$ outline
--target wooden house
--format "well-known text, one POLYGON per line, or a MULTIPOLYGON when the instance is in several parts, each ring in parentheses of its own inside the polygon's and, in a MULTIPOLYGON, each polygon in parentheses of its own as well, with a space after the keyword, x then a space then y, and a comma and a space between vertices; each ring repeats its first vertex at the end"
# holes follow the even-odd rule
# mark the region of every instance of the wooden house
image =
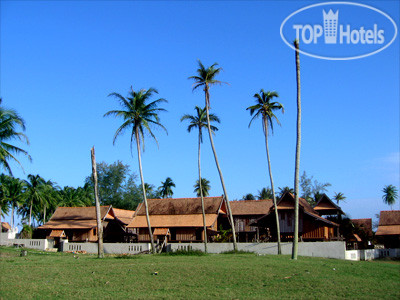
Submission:
POLYGON ((7 222, 1 222, 1 232, 6 233, 8 233, 11 229, 11 227, 9 223, 7 222))
MULTIPOLYGON (((96 210, 94 206, 90 207, 58 207, 48 222, 38 228, 46 237, 55 239, 66 238, 71 242, 97 242, 98 238, 96 214, 96 210)), ((124 240, 125 232, 125 227, 132 219, 134 211, 128 211, 117 209, 113 209, 111 205, 109 206, 100 206, 100 212, 103 228, 103 240, 106 242, 120 242, 124 240)))
MULTIPOLYGON (((166 199, 148 199, 148 207, 152 232, 155 240, 167 240, 171 242, 199 242, 204 241, 204 234, 203 219, 201 203, 201 198, 176 198, 174 199, 168 198, 166 199)), ((223 197, 204 197, 206 226, 208 237, 216 233, 221 224, 225 229, 227 222, 225 203, 223 197)), ((134 219, 127 227, 130 232, 136 235, 139 242, 146 242, 150 241, 150 237, 145 212, 144 204, 142 203, 137 208, 134 219)))
POLYGON ((332 201, 326 194, 322 194, 322 195, 317 203, 313 208, 318 214, 322 216, 325 215, 335 216, 344 215, 344 213, 341 208, 332 201))
POLYGON ((371 247, 372 243, 371 242, 373 238, 372 225, 372 218, 364 218, 362 219, 351 219, 350 221, 353 226, 352 232, 346 236, 347 248, 352 249, 366 249, 371 247))
POLYGON ((237 240, 240 242, 248 242, 255 241, 259 240, 259 228, 250 224, 254 223, 258 219, 263 216, 269 213, 270 210, 273 205, 273 200, 267 199, 265 200, 251 200, 231 201, 230 204, 231 209, 235 226, 235 231, 237 235, 237 240))
MULTIPOLYGON (((337 230, 335 230, 339 225, 320 216, 305 199, 299 197, 299 238, 304 241, 321 241, 337 239, 337 230)), ((286 192, 279 200, 277 204, 280 230, 282 241, 292 240, 294 231, 294 208, 295 200, 293 194, 286 192)), ((260 227, 262 237, 269 241, 273 241, 277 240, 275 215, 273 206, 272 205, 270 211, 262 217, 257 220, 254 224, 260 227)))
POLYGON ((377 237, 378 241, 384 244, 385 248, 400 248, 400 210, 393 210, 389 211, 381 211, 380 214, 379 223, 377 231, 375 235, 377 237))

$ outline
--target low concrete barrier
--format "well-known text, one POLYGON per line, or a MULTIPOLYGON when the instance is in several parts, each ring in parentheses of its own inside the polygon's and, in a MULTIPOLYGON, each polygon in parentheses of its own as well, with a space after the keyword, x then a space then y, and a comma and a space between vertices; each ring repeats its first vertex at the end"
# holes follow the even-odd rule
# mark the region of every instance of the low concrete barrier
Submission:
POLYGON ((353 250, 347 250, 346 252, 345 259, 348 260, 353 260, 357 261, 362 260, 362 261, 388 257, 395 258, 399 258, 400 256, 400 251, 399 247, 394 249, 375 249, 353 250))
POLYGON ((41 250, 47 250, 45 249, 54 247, 50 244, 49 246, 49 240, 43 239, 9 239, 5 240, 1 240, 0 245, 9 246, 14 246, 27 248, 41 250))
MULTIPOLYGON (((345 259, 345 242, 337 241, 332 242, 299 242, 298 255, 302 256, 321 257, 328 258, 345 259)), ((259 254, 277 254, 277 243, 238 243, 238 250, 252 252, 259 254)), ((204 251, 204 243, 172 243, 168 245, 168 251, 187 250, 199 250, 204 251)), ((208 243, 208 253, 220 253, 233 250, 233 243, 208 243)), ((292 243, 281 243, 282 254, 289 255, 292 253, 292 243)))
MULTIPOLYGON (((151 243, 104 243, 103 245, 104 253, 109 254, 137 254, 145 251, 149 251, 151 248, 151 243)), ((66 252, 69 251, 75 252, 78 251, 84 251, 88 253, 98 253, 98 247, 97 243, 84 243, 66 242, 66 241, 61 243, 60 251, 66 252)))

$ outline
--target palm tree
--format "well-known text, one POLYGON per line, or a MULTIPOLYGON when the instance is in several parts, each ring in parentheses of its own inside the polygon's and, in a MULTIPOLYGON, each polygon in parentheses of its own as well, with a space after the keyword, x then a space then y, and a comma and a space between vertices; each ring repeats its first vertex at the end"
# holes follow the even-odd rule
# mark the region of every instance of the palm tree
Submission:
POLYGON ((207 120, 207 124, 210 142, 214 156, 215 161, 219 174, 221 183, 225 197, 225 201, 232 230, 233 242, 234 250, 237 250, 236 236, 233 219, 228 196, 225 185, 221 169, 218 160, 216 151, 214 145, 211 126, 209 110, 210 110, 210 97, 209 90, 211 86, 224 83, 214 78, 218 75, 222 69, 218 67, 218 63, 215 63, 206 69, 199 59, 198 61, 199 67, 197 70, 197 75, 188 78, 194 80, 193 90, 194 90, 202 86, 205 93, 205 103, 207 120))
POLYGON ((268 199, 272 199, 273 197, 273 193, 271 189, 272 188, 262 188, 258 193, 257 197, 259 200, 268 199))
POLYGON ((1 174, 0 177, 0 232, 2 232, 2 223, 1 218, 5 216, 8 213, 10 204, 9 202, 8 195, 8 184, 9 178, 6 174, 1 174))
POLYGON ((388 185, 384 187, 382 191, 384 194, 382 197, 384 203, 391 206, 391 209, 393 209, 392 206, 396 201, 398 197, 398 192, 397 188, 393 185, 388 185))
MULTIPOLYGON (((27 225, 31 226, 32 222, 32 217, 33 207, 34 205, 36 209, 42 203, 44 203, 43 187, 45 183, 45 180, 41 177, 38 175, 34 175, 30 174, 27 176, 29 180, 25 180, 26 189, 25 190, 25 194, 26 194, 25 198, 27 201, 26 206, 30 206, 29 207, 29 224, 27 225)), ((27 207, 26 208, 24 212, 26 215, 26 211, 27 207)))
POLYGON ((25 186, 23 181, 17 178, 11 177, 10 176, 8 183, 8 197, 11 208, 11 227, 14 228, 14 213, 15 209, 17 209, 23 204, 24 198, 24 192, 25 186))
POLYGON ((159 188, 161 195, 161 197, 166 198, 171 198, 173 194, 172 187, 176 187, 175 182, 174 184, 173 180, 169 177, 168 176, 164 182, 161 182, 161 186, 159 188))
POLYGON ((287 186, 286 186, 282 188, 280 186, 279 189, 279 193, 278 191, 279 197, 280 198, 287 192, 292 193, 290 194, 294 194, 294 189, 287 186))
MULTIPOLYGON (((195 107, 196 115, 190 115, 186 114, 181 118, 181 122, 188 119, 190 123, 187 129, 189 133, 193 129, 198 129, 198 172, 199 178, 196 183, 198 185, 198 189, 195 184, 195 193, 197 189, 197 193, 198 197, 201 197, 201 202, 202 208, 204 232, 205 236, 204 238, 205 242, 205 251, 207 254, 207 233, 205 217, 204 200, 204 195, 205 197, 203 186, 203 179, 201 176, 201 144, 203 141, 202 129, 208 127, 207 118, 207 113, 206 108, 201 108, 197 106, 195 107)), ((220 123, 219 118, 213 114, 209 114, 209 118, 210 122, 215 122, 220 123)), ((214 134, 218 129, 216 126, 210 125, 211 131, 214 134)), ((207 194, 208 196, 208 190, 206 190, 207 194)))
POLYGON ((245 195, 242 197, 242 200, 256 200, 255 196, 253 194, 249 193, 245 195))
POLYGON ((346 198, 343 193, 339 192, 340 193, 335 193, 333 198, 336 202, 337 200, 337 205, 339 205, 339 201, 344 201, 346 198))
MULTIPOLYGON (((12 160, 18 163, 22 167, 21 163, 17 159, 14 155, 22 154, 27 156, 30 161, 31 158, 26 151, 20 148, 9 143, 10 140, 18 139, 23 142, 29 145, 29 141, 25 134, 21 132, 19 132, 17 128, 21 128, 22 131, 25 131, 25 123, 23 119, 19 116, 15 110, 10 109, 6 109, 0 106, 0 170, 1 169, 7 170, 8 174, 13 175, 8 161, 12 160)), ((0 105, 2 104, 2 100, 0 97, 0 105)))
POLYGON ((157 90, 153 88, 149 88, 148 90, 143 89, 138 91, 134 91, 131 86, 131 90, 126 98, 117 93, 112 93, 108 96, 112 96, 118 99, 123 110, 113 110, 108 112, 103 116, 111 116, 118 117, 123 119, 123 123, 117 130, 114 136, 113 144, 115 144, 116 139, 124 130, 129 129, 131 130, 131 151, 133 140, 136 141, 137 150, 142 189, 148 227, 152 248, 152 252, 155 253, 155 248, 150 221, 142 168, 140 145, 143 144, 143 151, 144 149, 144 132, 146 131, 156 142, 158 144, 157 140, 150 127, 150 125, 158 126, 167 131, 160 121, 158 114, 161 112, 166 110, 158 107, 161 102, 168 102, 162 98, 149 102, 149 100, 154 94, 158 94, 157 90))
POLYGON ((299 45, 298 40, 294 40, 295 51, 296 71, 297 93, 297 120, 296 143, 295 166, 295 177, 294 181, 295 189, 295 207, 294 212, 295 216, 294 231, 294 236, 292 254, 292 259, 297 260, 298 250, 298 243, 299 221, 299 180, 300 158, 301 136, 301 95, 300 72, 299 45))
MULTIPOLYGON (((210 182, 210 181, 204 178, 201 178, 201 182, 198 181, 200 180, 196 180, 196 182, 194 186, 192 186, 196 189, 194 189, 194 193, 196 193, 197 197, 202 197, 202 199, 205 197, 209 196, 209 190, 211 189, 210 182)), ((202 204, 203 206, 203 203, 202 204)))
POLYGON ((266 148, 268 165, 270 181, 271 185, 273 199, 275 212, 276 225, 277 229, 278 254, 281 254, 280 233, 278 210, 277 206, 273 180, 271 166, 268 144, 268 138, 269 128, 271 129, 271 133, 273 133, 273 124, 274 118, 279 125, 280 123, 277 117, 274 112, 280 110, 284 113, 284 108, 282 104, 278 102, 272 102, 273 98, 279 97, 278 93, 274 91, 272 92, 268 91, 266 92, 261 88, 260 93, 255 93, 254 97, 256 100, 256 104, 247 108, 247 110, 250 110, 250 114, 252 118, 249 124, 249 128, 252 122, 252 121, 262 115, 262 125, 264 133, 265 139, 266 148))

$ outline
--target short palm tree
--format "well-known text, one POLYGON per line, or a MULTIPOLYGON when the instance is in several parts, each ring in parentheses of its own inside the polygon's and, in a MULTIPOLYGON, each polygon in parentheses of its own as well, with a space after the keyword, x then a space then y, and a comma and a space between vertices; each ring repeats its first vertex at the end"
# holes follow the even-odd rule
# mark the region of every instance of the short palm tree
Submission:
POLYGON ((393 185, 388 185, 384 187, 382 191, 384 194, 382 197, 384 203, 391 206, 391 209, 393 209, 392 207, 395 203, 398 197, 398 192, 397 188, 393 185))
POLYGON ((209 190, 211 189, 210 182, 210 181, 205 178, 201 178, 201 182, 198 180, 196 180, 196 182, 194 186, 194 192, 197 196, 198 197, 205 197, 209 196, 209 190))
POLYGON ((278 250, 278 254, 281 254, 280 231, 279 222, 278 211, 274 187, 269 150, 268 141, 269 127, 273 134, 273 123, 275 119, 278 124, 280 124, 279 120, 275 114, 275 111, 280 111, 284 112, 284 108, 282 104, 278 102, 274 102, 273 99, 279 97, 278 93, 274 91, 272 92, 268 91, 266 92, 261 88, 260 93, 255 93, 254 97, 256 100, 256 104, 247 108, 247 110, 250 110, 250 114, 252 118, 249 124, 249 128, 253 121, 257 118, 261 116, 262 118, 262 127, 264 132, 268 165, 269 174, 272 192, 275 214, 277 233, 278 250))
POLYGON ((118 99, 122 109, 109 111, 103 116, 112 116, 120 118, 124 121, 122 124, 117 130, 114 136, 113 143, 115 144, 116 139, 123 131, 129 129, 130 131, 131 145, 135 139, 137 148, 139 167, 143 196, 150 239, 152 247, 152 252, 155 253, 155 246, 150 221, 142 168, 141 155, 141 143, 144 151, 144 133, 147 132, 156 142, 158 144, 157 140, 151 129, 151 125, 160 127, 167 132, 164 126, 160 122, 159 113, 166 110, 159 107, 159 104, 163 102, 168 102, 162 98, 153 101, 149 101, 154 94, 158 94, 157 90, 153 88, 149 88, 148 90, 143 89, 138 91, 134 91, 131 86, 131 90, 126 98, 117 93, 112 93, 108 96, 112 96, 118 99))
POLYGON ((29 206, 29 221, 28 225, 31 226, 32 222, 32 219, 33 207, 38 208, 40 207, 43 202, 44 204, 44 197, 43 188, 45 184, 45 180, 41 177, 38 175, 34 175, 30 174, 27 176, 29 180, 25 180, 26 189, 25 190, 26 208, 24 211, 25 214, 27 214, 26 210, 29 206))
POLYGON ((279 189, 279 193, 278 191, 279 197, 280 198, 287 192, 292 193, 290 194, 294 194, 294 189, 287 186, 286 186, 282 188, 280 186, 279 189))
POLYGON ((15 209, 17 209, 23 204, 24 198, 24 193, 25 185, 23 181, 17 178, 11 177, 10 178, 8 184, 8 197, 11 208, 11 226, 13 229, 15 225, 14 220, 14 215, 15 209))
MULTIPOLYGON (((198 129, 198 171, 199 179, 197 180, 198 188, 198 197, 201 197, 201 201, 203 218, 203 224, 204 228, 203 228, 205 236, 204 238, 205 242, 205 252, 207 252, 207 234, 205 217, 204 202, 204 190, 202 186, 203 182, 203 178, 201 176, 201 144, 203 141, 202 129, 208 127, 207 118, 207 113, 206 108, 201 108, 197 106, 195 107, 196 113, 195 115, 190 115, 186 114, 181 118, 181 122, 187 119, 190 123, 187 129, 189 133, 193 129, 198 129)), ((215 122, 220 123, 219 118, 213 114, 209 114, 209 118, 210 122, 215 122)), ((210 125, 211 131, 214 134, 218 129, 216 126, 210 125)))
POLYGON ((266 199, 271 199, 273 198, 273 194, 271 188, 267 187, 269 188, 263 188, 259 191, 258 192, 257 199, 261 200, 266 199))
POLYGON ((176 187, 175 182, 174 184, 173 180, 169 177, 168 176, 164 182, 161 182, 160 191, 162 197, 165 198, 171 198, 173 194, 173 192, 172 187, 176 187))
POLYGON ((346 198, 343 193, 339 192, 340 193, 335 193, 333 198, 336 202, 337 200, 337 205, 339 205, 339 201, 344 201, 346 198))
POLYGON ((221 183, 225 197, 225 201, 232 230, 233 242, 234 250, 237 250, 236 236, 234 223, 230 206, 228 196, 225 185, 222 172, 219 164, 216 151, 214 145, 211 126, 209 110, 210 110, 210 95, 209 90, 211 86, 218 84, 224 83, 216 79, 216 77, 220 72, 223 69, 219 67, 217 63, 215 63, 206 69, 199 59, 198 62, 199 67, 197 70, 197 75, 188 78, 194 80, 193 90, 202 87, 205 93, 205 103, 207 120, 207 124, 210 142, 214 156, 215 161, 219 174, 221 183))
POLYGON ((12 160, 18 163, 22 167, 21 163, 17 159, 14 155, 22 154, 28 157, 29 160, 32 160, 26 151, 14 145, 10 144, 10 141, 17 139, 29 145, 29 140, 23 132, 18 131, 18 127, 23 131, 25 131, 25 123, 23 119, 19 116, 15 110, 10 109, 6 109, 1 106, 2 100, 0 97, 0 169, 3 169, 12 176, 12 171, 9 164, 9 161, 12 160))

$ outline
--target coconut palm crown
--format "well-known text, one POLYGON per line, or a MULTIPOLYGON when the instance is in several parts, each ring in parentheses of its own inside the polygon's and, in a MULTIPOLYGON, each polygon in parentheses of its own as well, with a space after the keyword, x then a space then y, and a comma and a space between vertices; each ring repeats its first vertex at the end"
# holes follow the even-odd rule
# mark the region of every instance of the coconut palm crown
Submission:
MULTIPOLYGON (((29 145, 29 141, 26 135, 22 132, 20 132, 18 128, 23 131, 25 131, 25 123, 23 119, 19 116, 15 110, 9 109, 5 109, 4 107, 0 106, 0 169, 5 169, 10 176, 12 173, 9 163, 10 160, 17 162, 22 168, 21 164, 15 156, 16 155, 22 154, 28 157, 29 161, 31 158, 28 153, 24 150, 9 143, 13 140, 19 140, 29 145)), ((0 97, 0 105, 3 103, 0 97)))
MULTIPOLYGON (((196 113, 195 115, 190 115, 186 114, 182 116, 181 121, 188 120, 190 123, 187 128, 187 130, 189 133, 194 129, 198 129, 199 131, 199 137, 201 144, 203 141, 203 137, 202 130, 203 128, 207 128, 207 115, 206 108, 201 108, 197 106, 195 107, 196 113)), ((210 122, 215 122, 220 123, 220 119, 216 115, 211 113, 210 115, 209 113, 210 122)), ((210 124, 211 130, 214 135, 216 131, 218 131, 217 127, 210 124)))

